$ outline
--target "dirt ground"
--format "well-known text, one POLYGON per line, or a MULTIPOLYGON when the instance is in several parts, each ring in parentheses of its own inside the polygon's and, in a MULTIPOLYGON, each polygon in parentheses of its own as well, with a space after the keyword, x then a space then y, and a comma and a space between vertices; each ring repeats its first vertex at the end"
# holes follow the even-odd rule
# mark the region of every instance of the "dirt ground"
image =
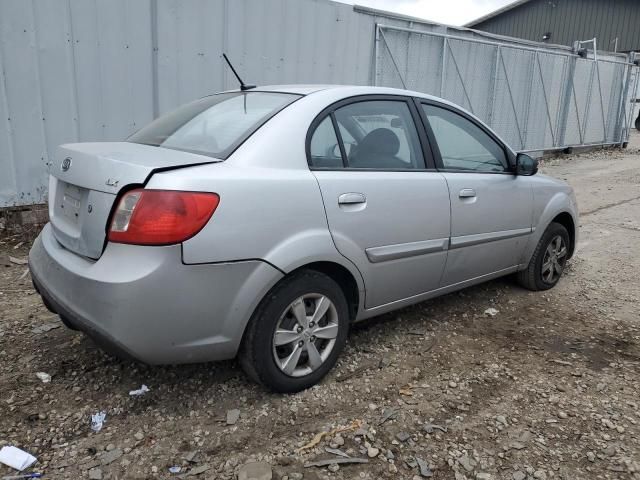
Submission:
MULTIPOLYGON (((156 368, 118 360, 101 352, 88 338, 65 328, 46 310, 32 288, 26 266, 13 263, 8 257, 25 258, 30 246, 10 237, 0 243, 0 445, 17 445, 39 458, 32 470, 46 473, 45 478, 141 479, 183 476, 199 479, 235 479, 243 464, 260 460, 271 466, 274 479, 410 479, 429 477, 439 479, 640 479, 640 149, 640 135, 627 150, 606 150, 548 160, 542 171, 574 185, 582 213, 578 251, 559 286, 547 293, 532 293, 519 288, 509 278, 495 281, 374 319, 353 329, 347 348, 334 371, 318 386, 297 395, 271 395, 246 380, 235 362, 156 368), (325 467, 305 467, 306 462, 337 457, 327 447, 368 459, 368 463, 325 467), (106 420, 100 433, 90 431, 90 415, 99 411, 106 411, 106 420), (316 434, 342 427, 348 430, 323 436, 317 445, 299 452, 316 434), (144 383, 151 391, 136 398, 128 393, 144 383), (51 374, 51 383, 42 383, 36 372, 51 374), (493 317, 484 313, 489 307, 500 311, 493 317), (180 473, 169 473, 172 466, 180 467, 180 473)), ((14 471, 0 465, 0 477, 14 471)))

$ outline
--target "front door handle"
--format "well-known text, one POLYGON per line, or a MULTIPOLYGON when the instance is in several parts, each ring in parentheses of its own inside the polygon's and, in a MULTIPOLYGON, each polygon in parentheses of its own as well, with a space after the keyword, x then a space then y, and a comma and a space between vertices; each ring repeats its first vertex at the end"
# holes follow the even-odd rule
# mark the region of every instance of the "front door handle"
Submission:
POLYGON ((366 203, 366 196, 361 193, 343 193, 338 198, 338 203, 341 205, 348 205, 361 204, 366 203))
POLYGON ((474 189, 470 188, 463 188, 459 193, 459 197, 462 198, 471 198, 476 197, 476 193, 474 189))

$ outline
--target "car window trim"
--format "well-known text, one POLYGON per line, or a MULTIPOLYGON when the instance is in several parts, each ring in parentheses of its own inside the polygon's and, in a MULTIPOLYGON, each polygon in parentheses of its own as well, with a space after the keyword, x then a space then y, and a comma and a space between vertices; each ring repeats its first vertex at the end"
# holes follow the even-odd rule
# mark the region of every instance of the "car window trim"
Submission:
POLYGON ((499 175, 515 175, 515 170, 513 166, 513 156, 507 147, 492 131, 465 112, 450 105, 433 100, 420 97, 414 97, 415 104, 422 122, 422 125, 433 149, 434 159, 437 171, 445 173, 469 173, 499 175), (486 134, 498 145, 503 152, 507 163, 506 170, 502 172, 479 171, 458 169, 448 169, 444 167, 438 143, 427 116, 422 106, 424 104, 447 110, 464 118, 481 129, 486 134))
POLYGON ((381 94, 367 94, 348 97, 337 101, 324 108, 312 121, 307 131, 305 146, 307 161, 310 170, 327 171, 380 171, 403 172, 430 172, 437 171, 432 149, 428 138, 423 128, 422 119, 412 97, 405 95, 381 94), (383 168, 352 168, 344 166, 347 165, 346 151, 343 140, 334 115, 335 111, 342 107, 366 101, 389 101, 404 102, 409 109, 419 140, 425 168, 405 168, 401 169, 383 168), (340 147, 341 155, 343 156, 343 167, 320 167, 312 165, 311 146, 311 140, 317 128, 329 114, 335 118, 334 128, 340 147))
POLYGON ((345 148, 344 143, 340 129, 333 110, 329 115, 334 130, 334 134, 338 143, 338 146, 341 153, 342 161, 343 168, 348 168, 346 149, 345 148))

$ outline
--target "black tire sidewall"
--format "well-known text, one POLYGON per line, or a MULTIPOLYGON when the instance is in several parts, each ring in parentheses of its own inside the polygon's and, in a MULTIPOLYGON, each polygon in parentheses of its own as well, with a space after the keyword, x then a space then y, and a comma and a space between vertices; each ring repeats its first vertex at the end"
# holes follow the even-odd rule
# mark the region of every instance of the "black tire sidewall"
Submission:
MULTIPOLYGON (((542 290, 547 290, 554 287, 559 281, 562 276, 561 274, 555 282, 549 283, 543 280, 542 273, 542 267, 547 247, 553 238, 559 235, 561 236, 567 249, 569 249, 570 239, 568 232, 564 226, 557 223, 552 223, 545 232, 539 243, 540 249, 535 261, 535 280, 537 289, 542 290)), ((566 262, 568 258, 568 251, 565 260, 564 266, 566 269, 566 262)))
POLYGON ((319 272, 311 271, 303 271, 285 280, 267 295, 253 321, 255 322, 252 326, 255 330, 250 347, 253 351, 252 359, 254 363, 253 367, 261 383, 274 391, 282 393, 291 393, 301 391, 318 383, 333 367, 346 342, 349 328, 349 312, 346 298, 339 285, 329 277, 319 272), (272 345, 274 331, 281 316, 293 301, 302 296, 310 293, 316 293, 324 295, 330 299, 336 308, 339 321, 338 333, 334 347, 326 361, 315 371, 303 377, 291 377, 282 372, 277 365, 273 356, 272 345))

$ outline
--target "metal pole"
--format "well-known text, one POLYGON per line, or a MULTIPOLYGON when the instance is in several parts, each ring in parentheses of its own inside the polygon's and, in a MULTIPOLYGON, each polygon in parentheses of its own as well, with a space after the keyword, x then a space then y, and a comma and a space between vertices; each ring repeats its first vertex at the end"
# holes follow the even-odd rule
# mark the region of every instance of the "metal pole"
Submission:
POLYGON ((447 38, 443 36, 442 54, 441 69, 440 96, 441 98, 445 98, 444 91, 446 71, 446 56, 447 38))
POLYGON ((619 110, 616 131, 619 130, 620 146, 624 145, 625 130, 628 125, 626 122, 626 109, 629 102, 627 97, 629 90, 629 84, 631 80, 632 67, 626 66, 626 75, 621 75, 621 97, 619 103, 619 110))
POLYGON ((379 86, 378 78, 379 74, 380 76, 379 69, 379 56, 380 28, 381 28, 379 24, 375 24, 375 29, 374 52, 374 65, 373 78, 372 82, 374 86, 379 86))
MULTIPOLYGON (((638 82, 640 79, 640 70, 638 66, 634 65, 630 67, 632 70, 631 76, 633 80, 631 83, 632 85, 629 103, 631 103, 631 99, 635 100, 635 95, 637 94, 638 82)), ((629 112, 627 117, 626 128, 626 132, 625 141, 628 141, 630 136, 630 131, 632 127, 633 123, 633 117, 635 112, 634 103, 632 103, 633 107, 629 108, 629 112)), ((635 57, 635 53, 633 51, 630 56, 635 57)))
POLYGON ((604 108, 603 94, 602 89, 601 79, 599 65, 597 58, 597 42, 596 38, 593 39, 594 51, 594 61, 596 66, 596 70, 598 81, 598 88, 600 100, 602 117, 603 124, 604 134, 603 142, 606 142, 608 138, 608 132, 607 125, 604 108))
MULTIPOLYGON (((387 30, 406 31, 421 35, 428 36, 445 37, 449 39, 465 41, 480 44, 497 46, 499 45, 504 48, 511 48, 516 50, 529 51, 536 51, 540 50, 540 47, 533 47, 516 44, 501 43, 496 41, 490 41, 469 37, 465 37, 429 31, 418 30, 383 24, 379 25, 387 30)), ((575 54, 571 51, 560 51, 549 49, 544 53, 551 55, 566 57, 571 57, 575 54)), ((626 62, 617 62, 612 60, 602 59, 601 62, 618 63, 628 63, 626 62)), ((577 43, 587 43, 593 41, 591 40, 577 43)), ((562 47, 556 45, 555 48, 557 49, 562 47)))

